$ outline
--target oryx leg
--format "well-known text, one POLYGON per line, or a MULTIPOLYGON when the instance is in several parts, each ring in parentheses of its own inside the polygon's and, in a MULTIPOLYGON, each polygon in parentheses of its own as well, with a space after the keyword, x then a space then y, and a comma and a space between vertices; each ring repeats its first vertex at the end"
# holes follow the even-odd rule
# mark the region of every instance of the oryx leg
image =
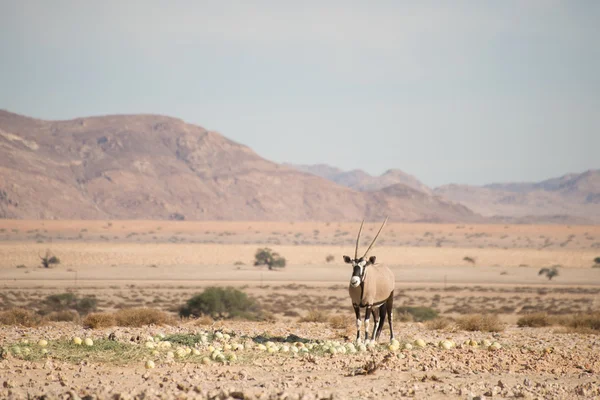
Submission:
POLYGON ((386 302, 387 316, 388 316, 390 333, 390 341, 394 339, 393 322, 393 308, 394 292, 392 292, 386 302))
POLYGON ((387 302, 382 304, 379 308, 378 313, 379 311, 379 317, 378 328, 375 337, 375 341, 378 341, 379 338, 383 328, 385 324, 386 315, 387 307, 386 308, 387 302))
POLYGON ((360 307, 357 305, 352 304, 355 312, 356 318, 356 324, 357 332, 356 341, 359 342, 360 340, 360 328, 362 324, 362 322, 360 318, 360 307))
POLYGON ((371 337, 373 342, 377 340, 377 332, 379 331, 380 323, 380 314, 381 304, 380 306, 376 306, 372 308, 372 313, 374 321, 373 331, 371 337))
POLYGON ((367 343, 369 339, 369 332, 370 316, 372 312, 372 306, 368 305, 366 306, 365 317, 365 343, 367 343))

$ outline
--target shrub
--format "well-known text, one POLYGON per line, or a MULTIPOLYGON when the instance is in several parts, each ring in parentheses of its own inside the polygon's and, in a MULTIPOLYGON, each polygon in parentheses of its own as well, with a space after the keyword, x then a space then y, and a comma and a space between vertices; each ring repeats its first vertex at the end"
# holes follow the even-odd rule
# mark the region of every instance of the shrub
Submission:
POLYGON ((47 296, 43 304, 42 314, 47 314, 47 313, 71 310, 76 310, 79 314, 84 315, 96 310, 97 306, 97 300, 92 297, 84 297, 80 299, 73 293, 67 292, 68 293, 56 294, 47 296))
POLYGON ((118 324, 113 314, 110 313, 100 312, 97 313, 92 313, 87 315, 83 320, 83 326, 87 328, 95 329, 112 327, 118 324))
POLYGON ((556 265, 550 268, 542 268, 538 273, 538 275, 545 275, 550 281, 554 277, 559 275, 558 267, 560 266, 556 265))
POLYGON ((57 257, 51 254, 49 250, 48 251, 47 249, 45 257, 39 256, 41 260, 42 265, 44 268, 48 268, 53 264, 60 264, 60 259, 57 257))
POLYGON ((45 316, 45 320, 56 322, 73 322, 77 323, 80 322, 80 315, 76 311, 72 310, 67 310, 63 311, 56 311, 52 312, 45 316))
POLYGON ((194 322, 195 325, 205 326, 207 325, 211 325, 215 322, 214 321, 210 316, 203 316, 201 317, 196 319, 194 322))
POLYGON ((1 312, 0 313, 0 325, 20 326, 29 327, 34 327, 40 325, 41 321, 41 317, 32 311, 30 310, 19 308, 16 308, 1 312))
POLYGON ((579 332, 585 332, 600 333, 600 312, 596 312, 592 313, 582 314, 577 314, 565 320, 567 326, 573 330, 579 332))
POLYGON ((462 259, 465 261, 472 264, 475 264, 476 262, 475 258, 467 256, 466 256, 462 259))
POLYGON ((256 320, 261 319, 262 315, 260 305, 252 298, 248 296, 242 291, 232 288, 209 287, 204 290, 204 292, 193 297, 187 301, 186 305, 180 308, 179 316, 186 317, 194 317, 209 316, 215 319, 232 319, 236 318, 243 319, 256 320))
POLYGON ((518 319, 517 324, 520 327, 544 327, 548 326, 552 324, 550 319, 546 312, 539 312, 537 313, 533 313, 527 314, 523 316, 518 319))
POLYGON ((456 320, 457 324, 460 329, 468 331, 495 332, 499 332, 504 330, 504 326, 499 320, 498 316, 489 314, 477 314, 473 315, 462 316, 456 320))
POLYGON ((330 254, 326 256, 326 262, 329 263, 334 261, 335 260, 335 256, 330 254))
POLYGON ((350 319, 348 317, 340 315, 336 315, 329 318, 329 320, 330 326, 334 329, 346 329, 351 323, 350 319))
POLYGON ((426 322, 426 327, 431 330, 442 330, 447 328, 451 325, 453 321, 451 319, 447 318, 436 318, 426 322))
POLYGON ((169 215, 169 219, 172 220, 177 221, 181 221, 185 220, 185 216, 183 214, 179 213, 172 213, 169 215))
POLYGON ((395 312, 396 312, 397 319, 404 322, 411 321, 421 322, 435 319, 440 315, 435 309, 428 307, 418 307, 402 306, 396 308, 395 312))
POLYGON ((600 257, 596 257, 595 259, 594 257, 594 263, 596 264, 600 264, 600 257))
POLYGON ((254 265, 256 266, 267 265, 270 271, 276 268, 281 268, 285 267, 286 263, 286 259, 280 256, 278 253, 274 252, 269 248, 262 248, 256 250, 254 265))
POLYGON ((130 308, 126 309, 123 309, 116 312, 114 317, 118 326, 127 327, 139 327, 147 325, 169 325, 174 323, 173 318, 169 316, 166 312, 152 308, 130 308))
POLYGON ((312 309, 308 311, 307 315, 299 319, 300 322, 327 322, 329 318, 328 314, 324 311, 316 309, 312 309))

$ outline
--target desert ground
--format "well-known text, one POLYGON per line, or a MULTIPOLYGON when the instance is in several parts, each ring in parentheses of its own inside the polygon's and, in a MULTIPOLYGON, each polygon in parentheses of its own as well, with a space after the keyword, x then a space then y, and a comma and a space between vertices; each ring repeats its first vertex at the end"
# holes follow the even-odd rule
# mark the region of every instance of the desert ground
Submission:
MULTIPOLYGON (((485 398, 600 398, 600 337, 596 331, 575 330, 557 323, 542 327, 519 327, 517 321, 531 312, 566 317, 600 312, 600 272, 593 260, 600 255, 600 226, 433 224, 388 224, 372 254, 391 268, 396 277, 395 307, 431 307, 448 323, 419 322, 398 315, 393 328, 400 347, 390 349, 387 325, 377 346, 353 353, 348 349, 355 336, 354 316, 346 287, 352 271, 342 260, 342 254, 352 255, 359 223, 128 221, 29 221, 1 220, 0 225, 0 312, 18 308, 38 311, 48 296, 67 292, 97 300, 97 311, 109 313, 136 307, 151 307, 172 316, 174 322, 163 326, 84 328, 80 321, 52 321, 33 327, 0 325, 0 348, 6 349, 0 360, 0 398, 158 398, 485 398), (257 300, 269 317, 263 322, 231 320, 216 321, 176 319, 179 309, 187 300, 211 286, 233 286, 257 300), (146 336, 171 338, 190 337, 200 355, 170 358, 163 349, 156 355, 144 346, 146 336), (287 258, 286 268, 274 271, 252 265, 255 251, 266 246, 287 258), (475 314, 498 316, 502 328, 486 331, 466 329, 456 321, 475 314), (212 355, 209 346, 225 349, 228 344, 244 344, 234 359, 202 361, 212 355), (73 337, 92 338, 96 344, 83 353, 69 345, 73 337), (39 256, 49 252, 62 262, 49 268, 41 268, 39 256), (315 346, 307 353, 282 350, 295 343, 315 346), (538 273, 539 269, 556 267, 559 274, 551 280, 538 273), (272 341, 277 351, 262 351, 257 345, 272 341), (37 344, 40 339, 48 340, 46 355, 37 344), (215 338, 216 332, 230 334, 230 341, 215 338), (144 369, 147 360, 154 360, 156 368, 144 369), (452 342, 450 348, 439 347, 443 339, 452 342), (413 346, 417 338, 425 341, 425 347, 413 346), (347 349, 332 355, 330 347, 347 349), (206 343, 196 340, 203 335, 211 339, 206 343), (501 348, 487 350, 496 341, 501 348)), ((363 251, 378 230, 379 223, 366 223, 361 242, 363 251)))

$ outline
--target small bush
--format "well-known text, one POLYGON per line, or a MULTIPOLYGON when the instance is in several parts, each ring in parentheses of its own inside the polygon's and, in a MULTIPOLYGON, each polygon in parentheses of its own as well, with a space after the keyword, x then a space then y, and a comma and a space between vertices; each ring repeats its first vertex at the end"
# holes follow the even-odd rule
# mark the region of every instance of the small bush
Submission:
POLYGON ((475 258, 467 256, 466 256, 462 259, 465 261, 472 264, 476 264, 476 262, 475 258))
POLYGON ((595 259, 594 257, 594 263, 596 264, 600 264, 600 257, 596 257, 595 259))
POLYGON ((78 299, 76 304, 75 309, 78 313, 82 315, 86 315, 91 312, 95 311, 97 308, 97 301, 95 298, 91 297, 84 297, 80 299, 78 299))
POLYGON ((329 320, 330 326, 334 329, 345 329, 350 325, 352 324, 351 321, 348 317, 340 315, 336 315, 329 318, 329 320))
POLYGON ((29 327, 33 327, 37 326, 41 324, 41 317, 32 311, 30 310, 19 308, 16 308, 1 312, 0 313, 0 325, 18 326, 29 327))
POLYGON ((504 326, 499 320, 498 316, 489 314, 477 314, 473 315, 462 316, 456 320, 458 327, 462 330, 470 331, 493 332, 499 332, 504 330, 504 326))
POLYGON ((550 281, 554 277, 559 275, 559 273, 558 269, 559 265, 556 265, 550 268, 543 268, 539 270, 538 275, 545 275, 550 281))
POLYGON ((254 265, 256 266, 267 265, 270 271, 276 268, 282 268, 286 266, 286 259, 280 256, 278 253, 274 252, 269 248, 257 249, 255 256, 255 260, 254 265))
POLYGON ((56 264, 60 264, 60 259, 57 257, 51 254, 49 250, 47 250, 45 257, 39 256, 41 260, 42 265, 45 269, 50 267, 50 265, 56 264))
POLYGON ((196 325, 204 326, 211 325, 215 322, 214 321, 210 316, 204 316, 197 318, 194 322, 195 326, 196 325))
POLYGON ((447 318, 436 318, 426 322, 426 325, 427 329, 432 330, 443 330, 448 328, 452 325, 453 321, 451 319, 447 318))
POLYGON ((43 307, 41 311, 42 314, 46 314, 54 312, 73 310, 77 311, 79 314, 84 315, 96 310, 97 306, 97 300, 92 297, 84 297, 80 299, 73 293, 68 292, 66 293, 51 295, 47 296, 43 303, 43 307))
POLYGON ((79 314, 73 310, 67 310, 63 311, 58 311, 52 312, 45 316, 44 318, 49 321, 58 322, 70 322, 79 323, 81 319, 79 314))
POLYGON ((335 260, 335 256, 330 254, 326 256, 326 262, 329 263, 334 261, 335 260))
POLYGON ((316 309, 310 309, 306 316, 303 317, 298 321, 303 322, 327 322, 329 318, 328 314, 324 311, 323 311, 316 309))
POLYGON ((189 299, 184 306, 180 308, 180 316, 185 317, 194 317, 209 316, 215 319, 232 319, 237 318, 241 319, 258 320, 262 318, 260 305, 252 298, 248 296, 242 291, 232 288, 209 287, 204 290, 204 292, 189 299))
POLYGON ((113 314, 109 313, 101 312, 93 313, 89 314, 84 318, 82 323, 84 327, 94 329, 106 328, 116 326, 117 322, 113 314))
POLYGON ((596 312, 592 313, 582 314, 577 314, 570 317, 566 319, 565 324, 568 327, 577 332, 588 333, 593 333, 600 334, 600 312, 596 312))
POLYGON ((127 327, 139 327, 147 325, 169 325, 174 323, 173 318, 163 311, 152 308, 130 308, 128 309, 122 309, 116 312, 114 317, 118 326, 127 327))
POLYGON ((543 312, 539 312, 537 313, 533 313, 527 314, 523 316, 518 319, 517 324, 520 327, 543 327, 550 326, 552 323, 547 313, 543 312))
POLYGON ((402 319, 410 321, 411 319, 407 316, 409 315, 412 317, 412 321, 421 322, 435 319, 440 315, 435 309, 428 307, 418 307, 402 306, 397 308, 396 308, 395 312, 398 319, 402 321, 402 319))
POLYGON ((18 269, 23 269, 27 267, 23 264, 20 264, 15 267, 18 269))

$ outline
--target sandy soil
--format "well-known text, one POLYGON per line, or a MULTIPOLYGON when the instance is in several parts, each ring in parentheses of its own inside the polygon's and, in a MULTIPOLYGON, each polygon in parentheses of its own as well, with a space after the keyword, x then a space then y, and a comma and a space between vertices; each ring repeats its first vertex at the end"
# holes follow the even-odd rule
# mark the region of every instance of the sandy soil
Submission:
MULTIPOLYGON (((373 254, 391 267, 397 278, 395 306, 429 306, 450 317, 479 312, 498 314, 508 327, 498 334, 455 330, 434 331, 419 323, 396 323, 396 334, 403 344, 421 337, 431 344, 424 349, 389 352, 384 345, 377 351, 352 355, 293 357, 287 354, 268 355, 249 349, 233 363, 204 365, 194 360, 168 361, 158 356, 156 369, 147 371, 140 360, 117 364, 57 360, 27 361, 14 356, 0 362, 0 398, 24 398, 46 394, 48 398, 91 395, 101 398, 157 398, 161 392, 168 398, 234 397, 241 392, 248 398, 325 398, 473 398, 600 398, 600 336, 566 333, 560 328, 519 328, 514 324, 520 315, 534 311, 567 314, 600 310, 600 268, 592 268, 594 258, 600 256, 600 226, 458 225, 390 224, 373 254), (436 344, 447 337, 459 344, 467 339, 499 341, 503 348, 496 352, 465 347, 442 351, 436 344), (560 274, 551 281, 537 274, 540 268, 560 265, 560 274), (379 367, 373 375, 354 375, 369 360, 379 367)), ((311 341, 344 340, 353 334, 352 313, 346 287, 351 271, 341 261, 341 254, 352 254, 357 224, 127 221, 0 221, 0 310, 21 307, 37 309, 47 295, 72 291, 81 296, 95 296, 100 310, 110 311, 130 307, 148 306, 175 313, 188 298, 212 285, 234 285, 257 299, 274 317, 274 323, 226 322, 203 328, 186 321, 173 327, 117 328, 119 340, 129 343, 129 338, 158 333, 192 333, 202 329, 222 329, 251 343, 263 333, 281 339, 293 334, 311 341), (255 249, 269 246, 287 258, 288 266, 279 272, 252 266, 255 249), (328 323, 299 323, 300 318, 315 308, 348 318, 349 327, 335 329, 328 323), (39 255, 48 249, 61 259, 61 264, 50 269, 39 268, 39 255), (328 254, 335 257, 332 263, 324 262, 328 254)), ((105 338, 116 329, 89 331, 74 323, 57 323, 39 328, 0 327, 0 346, 11 346, 24 338, 56 340, 73 336, 105 338)), ((367 224, 363 244, 379 225, 367 224)))
MULTIPOLYGON (((396 330, 402 344, 420 338, 429 343, 424 349, 390 351, 384 344, 374 350, 355 354, 314 354, 299 355, 284 353, 267 354, 256 349, 256 341, 267 332, 272 335, 275 342, 293 334, 303 339, 336 339, 336 332, 324 324, 313 323, 275 324, 229 322, 218 325, 234 337, 233 341, 246 343, 246 349, 238 352, 237 361, 224 364, 213 362, 206 366, 193 358, 172 361, 161 354, 153 357, 157 368, 145 371, 143 359, 123 365, 81 361, 77 362, 53 361, 50 355, 46 361, 33 362, 11 357, 0 362, 3 385, 0 391, 0 398, 24 398, 43 394, 51 398, 70 398, 74 395, 91 398, 154 398, 161 394, 167 398, 243 398, 338 398, 342 399, 379 398, 498 398, 591 399, 600 396, 598 377, 600 370, 600 340, 598 336, 558 333, 554 329, 510 328, 498 334, 428 331, 419 323, 400 324, 396 330), (459 345, 468 339, 497 341, 503 347, 497 351, 459 345), (440 341, 448 338, 459 344, 458 348, 445 350, 435 345, 440 341), (371 374, 364 375, 369 363, 378 368, 371 374)), ((131 343, 130 338, 147 335, 197 332, 204 329, 189 324, 175 327, 124 328, 87 332, 70 325, 58 324, 52 327, 24 330, 0 328, 0 337, 4 343, 23 340, 23 335, 35 342, 39 337, 51 340, 78 335, 98 340, 112 332, 123 342, 131 343)), ((211 354, 203 347, 199 347, 203 355, 211 354)))

